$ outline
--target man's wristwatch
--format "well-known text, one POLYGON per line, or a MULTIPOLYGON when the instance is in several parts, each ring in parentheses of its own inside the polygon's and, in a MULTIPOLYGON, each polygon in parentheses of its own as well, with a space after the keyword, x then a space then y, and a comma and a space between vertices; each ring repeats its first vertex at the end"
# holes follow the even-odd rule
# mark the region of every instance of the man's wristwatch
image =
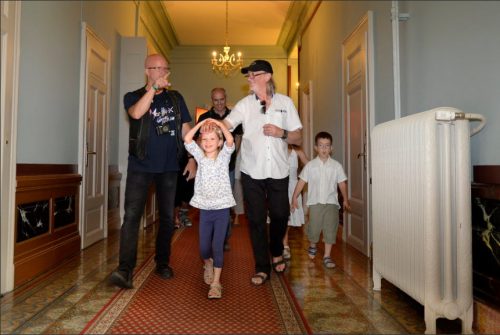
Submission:
POLYGON ((281 139, 286 140, 288 136, 288 131, 285 129, 283 129, 283 136, 282 134, 281 139))

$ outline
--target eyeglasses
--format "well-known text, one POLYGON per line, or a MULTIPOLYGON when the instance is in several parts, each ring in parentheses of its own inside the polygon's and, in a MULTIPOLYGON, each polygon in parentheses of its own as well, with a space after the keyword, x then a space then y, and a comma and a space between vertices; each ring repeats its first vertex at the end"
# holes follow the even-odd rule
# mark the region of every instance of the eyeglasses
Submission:
POLYGON ((168 73, 170 73, 170 68, 166 67, 147 67, 148 70, 156 70, 168 73))
POLYGON ((254 78, 261 75, 266 74, 266 72, 256 73, 248 72, 245 76, 245 77, 253 79, 254 78))

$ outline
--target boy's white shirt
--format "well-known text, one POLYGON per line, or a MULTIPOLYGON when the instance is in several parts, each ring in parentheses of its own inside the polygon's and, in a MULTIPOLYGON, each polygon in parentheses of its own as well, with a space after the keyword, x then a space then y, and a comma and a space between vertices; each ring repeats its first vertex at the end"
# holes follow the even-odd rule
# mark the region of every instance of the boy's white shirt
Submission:
POLYGON ((325 163, 318 156, 305 165, 300 174, 299 178, 308 183, 307 200, 307 205, 326 204, 335 204, 339 206, 337 187, 339 183, 347 180, 343 167, 339 162, 329 157, 325 163))

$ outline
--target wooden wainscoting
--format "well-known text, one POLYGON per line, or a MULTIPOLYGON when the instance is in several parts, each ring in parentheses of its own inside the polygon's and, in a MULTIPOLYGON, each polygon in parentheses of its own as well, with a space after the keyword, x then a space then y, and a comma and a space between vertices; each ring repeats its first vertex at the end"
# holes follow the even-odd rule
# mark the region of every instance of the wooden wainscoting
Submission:
POLYGON ((77 172, 77 167, 72 165, 23 164, 17 164, 17 171, 16 204, 14 261, 15 275, 14 283, 16 287, 49 270, 80 251, 81 238, 79 232, 79 189, 82 178, 77 172))
POLYGON ((113 232, 119 230, 121 225, 120 212, 120 187, 122 176, 122 174, 120 173, 117 165, 110 165, 108 169, 108 213, 107 217, 108 231, 108 235, 113 232))

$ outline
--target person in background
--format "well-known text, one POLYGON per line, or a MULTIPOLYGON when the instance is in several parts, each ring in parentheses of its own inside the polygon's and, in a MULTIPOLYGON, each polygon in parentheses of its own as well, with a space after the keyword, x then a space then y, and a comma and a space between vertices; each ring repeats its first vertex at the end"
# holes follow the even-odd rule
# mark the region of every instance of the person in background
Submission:
MULTIPOLYGON (((245 211, 244 206, 245 208, 244 202, 242 186, 241 181, 241 173, 240 169, 241 161, 241 151, 239 151, 237 155, 235 167, 235 182, 233 192, 235 198, 236 204, 233 208, 234 216, 234 221, 233 223, 235 226, 240 224, 240 215, 244 215, 245 211)), ((241 142, 241 135, 240 140, 241 142)))
MULTIPOLYGON (((230 114, 231 110, 227 106, 227 97, 225 89, 220 87, 212 88, 211 95, 212 107, 200 116, 197 122, 200 122, 208 118, 219 120, 223 120, 230 114)), ((238 126, 232 133, 236 146, 235 151, 233 152, 229 166, 229 172, 231 187, 234 193, 235 181, 235 170, 236 158, 240 147, 242 132, 242 127, 238 126)), ((232 225, 232 221, 230 216, 230 223, 229 223, 224 245, 224 250, 230 250, 229 239, 231 235, 232 225)))
POLYGON ((340 190, 343 198, 343 206, 346 211, 350 211, 351 208, 348 200, 347 191, 347 179, 342 165, 330 156, 333 150, 332 145, 332 136, 327 132, 319 132, 315 137, 315 144, 314 148, 317 153, 316 158, 307 163, 301 172, 291 200, 291 210, 293 211, 299 207, 298 198, 306 183, 308 184, 307 199, 307 204, 309 207, 309 223, 307 229, 307 234, 309 242, 308 254, 311 259, 314 259, 317 252, 316 244, 319 242, 320 234, 323 234, 324 247, 323 264, 326 268, 330 269, 336 267, 331 258, 332 245, 336 243, 336 239, 339 220, 339 210, 340 206, 338 201, 337 186, 340 190))
MULTIPOLYGON (((299 159, 303 167, 309 161, 307 157, 300 147, 292 145, 288 145, 288 159, 290 168, 289 179, 288 194, 290 202, 298 180, 299 159)), ((302 197, 299 193, 298 198, 298 208, 291 212, 289 217, 288 224, 285 235, 283 241, 284 247, 283 254, 283 258, 287 260, 291 259, 291 253, 288 241, 288 235, 290 227, 301 227, 305 222, 304 211, 302 205, 302 197)))
POLYGON ((128 165, 125 195, 125 213, 120 233, 119 265, 109 278, 110 283, 122 288, 133 289, 132 276, 136 265, 139 228, 146 202, 150 185, 155 182, 159 213, 159 224, 156 239, 156 272, 163 280, 173 277, 173 271, 169 264, 174 223, 173 217, 177 178, 177 174, 181 169, 188 179, 194 178, 196 171, 196 162, 191 158, 185 167, 179 165, 180 154, 184 149, 182 137, 191 129, 190 125, 191 117, 182 95, 176 91, 168 90, 170 84, 168 78, 170 71, 169 65, 165 58, 157 53, 146 57, 145 64, 146 85, 124 96, 124 106, 130 120, 128 165))
MULTIPOLYGON (((194 189, 194 179, 189 179, 187 174, 178 173, 175 201, 175 208, 174 212, 175 224, 175 228, 186 227, 192 227, 192 222, 188 215, 189 209, 189 202, 193 195, 194 189)), ((181 166, 185 165, 191 157, 186 152, 181 159, 181 166)))
POLYGON ((285 272, 286 264, 283 258, 283 238, 285 234, 290 210, 288 196, 289 170, 287 144, 294 144, 300 145, 302 137, 301 131, 302 127, 298 113, 292 101, 289 97, 275 92, 275 84, 273 78, 273 68, 267 60, 256 60, 246 67, 241 69, 242 74, 246 75, 251 93, 239 101, 224 121, 229 129, 233 129, 242 124, 244 130, 241 147, 241 178, 246 206, 246 211, 250 226, 250 233, 255 263, 255 272, 250 281, 255 285, 263 285, 271 274, 271 267, 277 273, 285 272), (269 232, 266 222, 268 210, 270 219, 269 232))
POLYGON ((199 242, 201 256, 204 262, 204 282, 210 286, 208 293, 208 299, 217 299, 222 297, 222 286, 220 282, 224 256, 224 240, 229 222, 230 208, 236 204, 231 189, 228 165, 235 148, 233 136, 221 121, 213 119, 206 119, 201 121, 190 131, 186 135, 184 139, 186 148, 193 156, 198 164, 198 168, 195 180, 194 195, 190 202, 192 206, 200 209, 199 242), (200 127, 202 130, 199 136, 199 146, 193 138, 200 127))

